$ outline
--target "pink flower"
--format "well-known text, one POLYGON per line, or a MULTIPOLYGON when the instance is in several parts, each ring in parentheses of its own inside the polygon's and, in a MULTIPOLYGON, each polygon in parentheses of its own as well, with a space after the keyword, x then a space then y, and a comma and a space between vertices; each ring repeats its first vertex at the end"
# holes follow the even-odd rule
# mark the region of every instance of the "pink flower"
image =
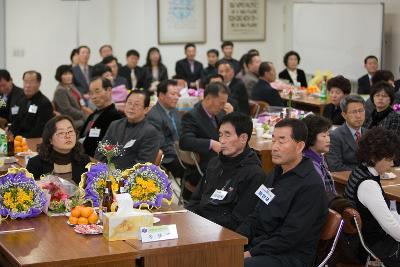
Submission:
POLYGON ((107 145, 103 148, 107 151, 112 151, 113 149, 113 145, 107 145))

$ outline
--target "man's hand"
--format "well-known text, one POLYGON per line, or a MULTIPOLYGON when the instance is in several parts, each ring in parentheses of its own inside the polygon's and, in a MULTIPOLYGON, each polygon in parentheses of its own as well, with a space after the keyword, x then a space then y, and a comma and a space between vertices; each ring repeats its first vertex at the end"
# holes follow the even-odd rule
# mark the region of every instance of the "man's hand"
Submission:
POLYGON ((247 258, 252 257, 249 251, 245 251, 244 254, 244 258, 247 258))
POLYGON ((223 111, 224 110, 226 114, 228 114, 232 112, 234 111, 232 110, 234 110, 232 105, 230 103, 226 103, 224 106, 224 107, 223 111))
POLYGON ((211 150, 212 150, 217 153, 219 153, 221 150, 221 145, 218 141, 212 140, 211 141, 211 150))

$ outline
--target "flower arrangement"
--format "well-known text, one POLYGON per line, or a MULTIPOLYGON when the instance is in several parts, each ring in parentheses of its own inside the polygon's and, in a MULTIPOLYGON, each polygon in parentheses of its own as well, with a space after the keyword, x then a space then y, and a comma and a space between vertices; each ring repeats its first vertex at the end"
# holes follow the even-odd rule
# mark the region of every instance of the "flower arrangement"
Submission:
POLYGON ((160 208, 162 204, 163 200, 165 200, 170 203, 172 200, 172 190, 171 185, 165 172, 155 165, 150 163, 137 163, 134 167, 123 172, 123 176, 126 177, 125 182, 125 189, 132 197, 134 204, 134 208, 160 208))
MULTIPOLYGON (((324 71, 322 72, 319 70, 317 70, 314 75, 310 82, 307 84, 309 85, 308 88, 312 88, 315 91, 320 89, 321 87, 322 81, 325 79, 327 81, 331 78, 333 77, 333 73, 329 70, 324 71)), ((311 89, 310 90, 307 91, 311 91, 311 89)), ((317 92, 312 92, 315 93, 317 92)))
POLYGON ((187 90, 188 95, 192 97, 198 97, 203 98, 204 94, 204 89, 200 88, 196 90, 197 89, 193 89, 191 88, 187 90))
POLYGON ((112 144, 107 140, 103 141, 100 141, 98 145, 97 150, 105 156, 107 160, 107 164, 110 165, 112 164, 111 161, 113 157, 116 157, 122 155, 124 151, 122 145, 116 144, 112 144))
POLYGON ((0 97, 0 109, 2 107, 6 107, 6 102, 3 97, 0 97))
POLYGON ((9 215, 12 219, 21 218, 29 218, 38 216, 41 212, 46 202, 45 195, 36 184, 32 175, 26 169, 10 168, 7 174, 0 177, 0 215, 5 217, 9 215))
POLYGON ((393 110, 398 113, 400 113, 400 104, 394 104, 393 106, 393 110))

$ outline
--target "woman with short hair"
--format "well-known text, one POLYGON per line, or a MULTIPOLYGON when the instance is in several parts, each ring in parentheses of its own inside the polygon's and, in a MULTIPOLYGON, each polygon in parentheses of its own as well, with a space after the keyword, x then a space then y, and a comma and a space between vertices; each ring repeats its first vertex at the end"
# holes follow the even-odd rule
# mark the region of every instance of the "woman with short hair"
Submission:
POLYGON ((339 125, 343 124, 345 120, 342 115, 342 111, 340 107, 340 103, 343 98, 351 93, 351 85, 350 81, 341 75, 328 79, 327 86, 327 90, 329 93, 331 103, 325 106, 323 113, 323 116, 331 121, 333 125, 339 125))
POLYGON ((299 54, 294 51, 290 51, 285 54, 283 61, 286 67, 284 70, 279 73, 279 79, 286 80, 290 82, 288 83, 295 85, 299 84, 303 87, 308 87, 307 83, 306 76, 304 71, 298 68, 301 59, 299 54))

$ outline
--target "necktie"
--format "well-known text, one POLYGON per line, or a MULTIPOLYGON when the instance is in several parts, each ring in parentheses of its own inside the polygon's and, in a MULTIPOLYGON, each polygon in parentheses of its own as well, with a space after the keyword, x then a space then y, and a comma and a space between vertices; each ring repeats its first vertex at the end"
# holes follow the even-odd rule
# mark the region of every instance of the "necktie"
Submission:
POLYGON ((173 128, 174 128, 175 134, 178 136, 179 135, 178 132, 175 119, 172 113, 171 115, 171 112, 168 112, 168 115, 171 120, 173 128))
POLYGON ((355 138, 357 139, 355 139, 357 143, 358 143, 361 138, 361 134, 360 131, 356 131, 355 134, 355 138))
POLYGON ((210 119, 212 123, 215 128, 218 128, 217 122, 216 121, 215 116, 212 116, 210 119))
POLYGON ((86 65, 84 68, 84 76, 87 83, 88 85, 90 81, 89 76, 88 68, 86 65))
POLYGON ((131 78, 132 88, 130 89, 135 89, 137 84, 137 80, 134 69, 131 70, 131 76, 130 74, 131 78))
POLYGON ((193 61, 189 61, 190 65, 191 72, 194 73, 194 62, 193 61))

